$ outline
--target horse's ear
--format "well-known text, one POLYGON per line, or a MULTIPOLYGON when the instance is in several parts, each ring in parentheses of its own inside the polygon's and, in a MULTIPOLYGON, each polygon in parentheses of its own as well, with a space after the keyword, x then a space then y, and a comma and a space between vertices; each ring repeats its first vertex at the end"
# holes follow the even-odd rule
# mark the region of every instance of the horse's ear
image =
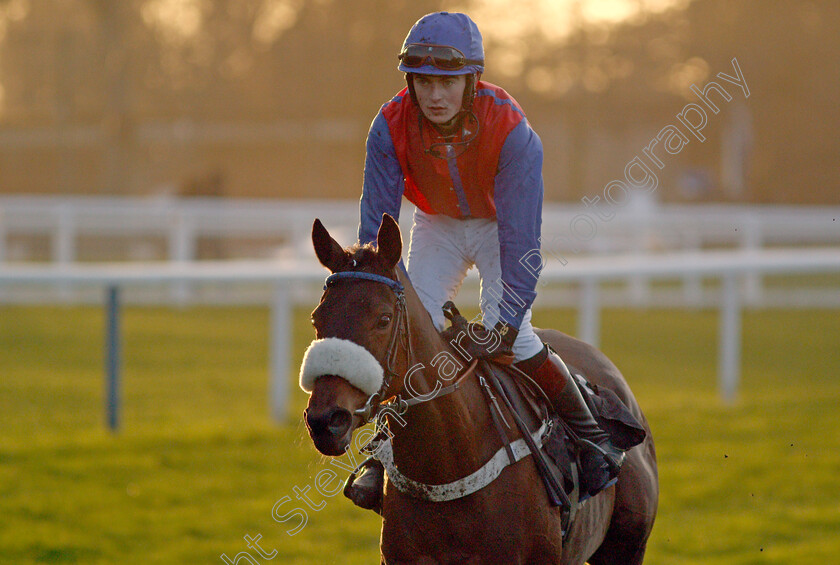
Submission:
POLYGON ((317 256, 322 265, 334 272, 340 268, 345 261, 346 257, 346 253, 342 247, 331 236, 320 220, 316 218, 313 224, 312 233, 312 239, 314 248, 317 256))
POLYGON ((393 268, 401 258, 402 246, 402 240, 399 226, 392 216, 386 213, 383 215, 377 236, 377 242, 378 252, 380 257, 389 269, 393 268))

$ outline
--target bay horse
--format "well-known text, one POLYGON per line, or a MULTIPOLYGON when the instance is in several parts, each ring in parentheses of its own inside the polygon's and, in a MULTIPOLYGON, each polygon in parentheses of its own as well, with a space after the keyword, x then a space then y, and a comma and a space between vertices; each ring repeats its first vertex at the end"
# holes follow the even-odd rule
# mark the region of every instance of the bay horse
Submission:
MULTIPOLYGON (((317 341, 338 344, 323 356, 333 357, 300 382, 311 395, 303 417, 317 451, 330 456, 343 455, 351 442, 354 431, 366 422, 365 413, 373 399, 378 400, 414 394, 433 398, 403 411, 400 422, 389 421, 394 464, 405 477, 427 485, 443 485, 472 474, 491 458, 501 445, 477 377, 460 379, 458 389, 450 394, 434 396, 440 377, 432 368, 435 357, 453 348, 438 332, 400 265, 402 242, 397 222, 384 214, 375 245, 341 247, 316 218, 311 235, 318 259, 332 273, 318 307, 311 313, 317 341)), ((658 479, 654 446, 648 423, 623 376, 611 361, 595 348, 558 331, 541 329, 538 334, 571 366, 584 373, 593 384, 613 390, 644 427, 648 435, 643 443, 629 450, 617 483, 581 504, 564 540, 559 507, 552 507, 530 455, 505 468, 493 482, 466 496, 441 502, 423 500, 400 491, 388 475, 382 504, 381 565, 460 564, 495 564, 634 565, 642 563, 657 509, 658 479)))

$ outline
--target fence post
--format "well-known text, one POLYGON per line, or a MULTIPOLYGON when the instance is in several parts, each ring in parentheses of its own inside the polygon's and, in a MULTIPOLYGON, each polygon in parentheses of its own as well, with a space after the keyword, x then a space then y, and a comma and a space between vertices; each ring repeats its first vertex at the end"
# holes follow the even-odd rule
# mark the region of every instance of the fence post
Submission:
POLYGON ((600 304, 599 287, 600 281, 596 278, 585 278, 581 283, 582 294, 579 309, 578 334, 581 340, 598 348, 600 333, 600 304))
MULTIPOLYGON (((60 266, 72 264, 76 259, 76 217, 77 211, 75 207, 68 203, 62 203, 57 208, 57 221, 52 238, 52 245, 53 261, 60 266)), ((68 302, 72 299, 72 285, 68 283, 61 283, 59 291, 60 296, 63 301, 68 302)))
MULTIPOLYGON (((5 212, 1 204, 0 207, 0 269, 7 259, 6 254, 6 249, 7 233, 5 221, 5 212)), ((0 287, 0 301, 4 301, 6 293, 5 288, 0 287)))
MULTIPOLYGON (((703 292, 702 277, 695 274, 683 275, 683 299, 688 307, 698 307, 702 304, 703 292)), ((682 232, 683 242, 682 246, 684 252, 697 252, 701 251, 702 245, 702 236, 697 228, 687 228, 682 232)))
POLYGON ((741 360, 741 311, 739 281, 739 276, 731 272, 723 275, 723 282, 720 318, 719 341, 719 365, 718 369, 720 394, 725 402, 733 402, 736 398, 739 382, 739 376, 741 360))
MULTIPOLYGON (((746 251, 751 251, 760 250, 763 245, 762 225, 760 219, 754 212, 750 212, 745 216, 742 235, 741 248, 746 251)), ((744 279, 745 297, 748 304, 755 304, 759 303, 762 297, 763 289, 763 282, 761 272, 751 272, 746 274, 744 279)))
POLYGON ((120 424, 120 356, 121 351, 120 328, 120 317, 119 288, 115 285, 107 287, 106 314, 106 380, 105 384, 106 412, 106 420, 109 430, 115 433, 118 429, 120 424))
POLYGON ((0 204, 0 265, 6 261, 6 249, 7 233, 5 223, 5 211, 0 204))
POLYGON ((75 261, 76 257, 76 210, 71 204, 61 204, 56 208, 57 218, 57 222, 53 233, 52 246, 53 261, 59 264, 69 264, 75 261))
POLYGON ((288 408, 289 384, 289 362, 291 334, 291 307, 289 297, 289 290, 286 284, 279 282, 275 284, 271 309, 269 348, 270 369, 269 398, 271 415, 274 420, 281 423, 286 420, 288 408))
MULTIPOLYGON (((193 223, 185 207, 179 206, 173 211, 169 236, 169 260, 178 263, 186 263, 195 259, 196 244, 193 223)), ((186 305, 190 297, 190 285, 185 281, 179 281, 172 284, 171 295, 174 303, 180 306, 186 305)))
MULTIPOLYGON (((627 281, 629 294, 628 294, 631 304, 638 306, 647 305, 650 301, 650 279, 646 276, 635 273, 628 276, 627 281)), ((646 256, 650 254, 648 243, 648 229, 645 221, 639 221, 631 225, 631 230, 628 235, 632 238, 632 252, 640 256, 646 256)))

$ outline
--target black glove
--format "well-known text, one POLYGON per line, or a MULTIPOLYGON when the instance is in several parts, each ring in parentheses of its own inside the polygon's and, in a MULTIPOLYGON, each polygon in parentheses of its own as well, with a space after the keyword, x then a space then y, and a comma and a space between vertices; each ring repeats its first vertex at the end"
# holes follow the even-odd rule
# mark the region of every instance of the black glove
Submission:
POLYGON ((518 335, 519 330, 499 320, 493 329, 501 337, 501 342, 498 348, 493 352, 494 356, 490 358, 495 362, 508 365, 513 363, 514 358, 513 349, 513 345, 518 335))
POLYGON ((453 303, 450 301, 443 305, 444 316, 453 324, 442 333, 443 337, 448 341, 470 362, 474 358, 484 359, 507 365, 513 363, 513 356, 512 347, 519 330, 502 322, 497 323, 493 330, 488 330, 482 323, 469 323, 460 313, 453 303))

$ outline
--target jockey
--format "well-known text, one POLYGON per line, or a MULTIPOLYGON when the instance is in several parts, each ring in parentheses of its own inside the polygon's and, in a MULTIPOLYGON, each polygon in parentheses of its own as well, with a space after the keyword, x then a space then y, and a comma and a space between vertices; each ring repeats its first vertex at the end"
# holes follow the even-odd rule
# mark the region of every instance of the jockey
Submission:
MULTIPOLYGON (((439 330, 444 328, 443 304, 455 296, 469 268, 477 266, 481 280, 481 306, 484 324, 501 334, 500 358, 506 356, 540 385, 552 401, 553 407, 582 441, 582 490, 593 495, 614 482, 625 454, 613 446, 594 419, 563 361, 537 337, 530 323, 538 272, 527 259, 538 253, 543 195, 542 145, 517 102, 500 87, 480 80, 485 65, 482 38, 476 25, 466 14, 441 12, 424 15, 409 31, 399 55, 399 70, 405 73, 407 86, 382 107, 372 123, 367 140, 363 192, 360 203, 359 243, 374 242, 383 212, 398 219, 402 195, 416 206, 407 261, 408 277, 439 330)), ((372 464, 345 493, 359 506, 376 509, 380 506, 383 478, 381 465, 372 464)))

